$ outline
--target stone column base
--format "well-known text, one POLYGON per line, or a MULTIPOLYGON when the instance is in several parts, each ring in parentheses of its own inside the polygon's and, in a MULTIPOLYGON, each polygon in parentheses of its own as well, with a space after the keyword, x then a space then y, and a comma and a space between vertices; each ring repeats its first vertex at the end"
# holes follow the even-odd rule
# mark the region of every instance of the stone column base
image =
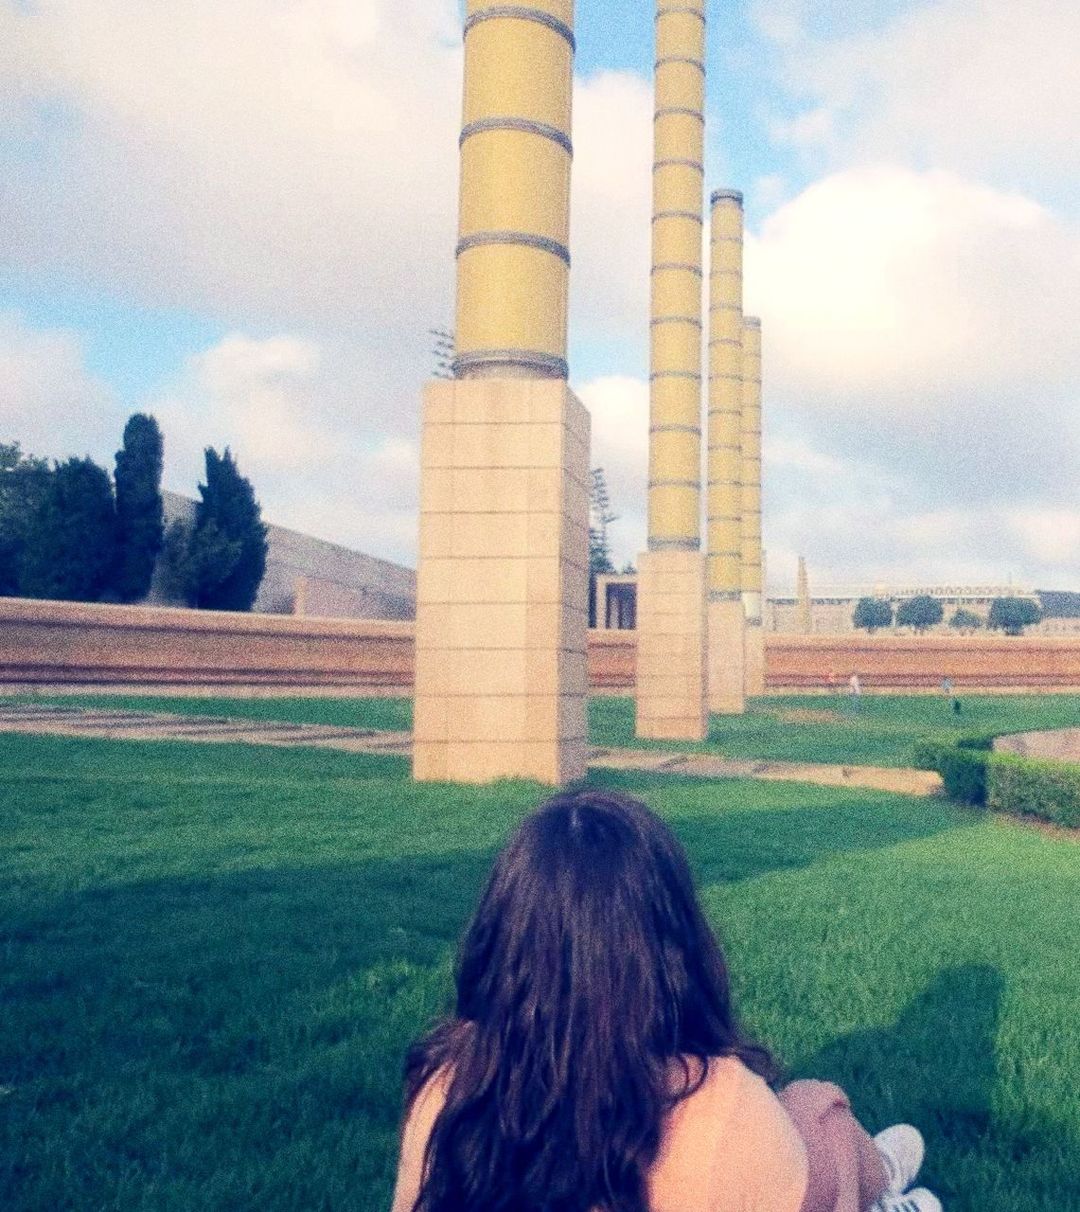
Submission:
POLYGON ((587 763, 586 672, 590 416, 565 383, 557 380, 485 379, 430 383, 425 389, 422 420, 420 538, 417 599, 413 771, 415 779, 477 783, 502 778, 528 778, 555 785, 585 776, 587 763))
POLYGON ((705 702, 705 633, 704 558, 699 551, 655 551, 641 554, 638 565, 637 630, 637 737, 647 739, 700 741, 706 738, 708 723, 705 702))
POLYGON ((711 713, 729 715, 743 714, 745 710, 745 638, 746 624, 745 613, 740 596, 736 594, 725 598, 710 598, 707 608, 708 630, 707 664, 708 676, 708 709, 711 713))
POLYGON ((745 693, 747 697, 760 697, 766 694, 766 665, 764 628, 761 624, 748 621, 745 634, 745 693))

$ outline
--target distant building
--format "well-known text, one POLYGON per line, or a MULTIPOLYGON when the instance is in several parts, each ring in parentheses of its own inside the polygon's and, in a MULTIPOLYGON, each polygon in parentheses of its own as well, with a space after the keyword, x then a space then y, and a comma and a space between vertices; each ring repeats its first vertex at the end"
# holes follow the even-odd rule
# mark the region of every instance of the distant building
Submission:
MULTIPOLYGON (((411 619, 415 617, 416 573, 411 569, 282 527, 269 524, 267 568, 254 606, 255 612, 314 616, 383 619, 411 619)), ((196 501, 175 493, 163 492, 166 526, 176 520, 190 520, 194 515, 196 501)), ((148 600, 158 604, 171 604, 161 590, 160 576, 156 574, 148 600)))
MULTIPOLYGON (((1080 634, 1080 594, 1007 586, 978 586, 944 585, 890 587, 885 585, 842 586, 825 588, 811 597, 804 564, 800 573, 801 593, 766 596, 763 622, 766 632, 793 634, 841 634, 854 632, 853 615, 858 599, 868 597, 890 601, 895 610, 903 600, 924 594, 940 600, 944 608, 943 623, 928 630, 950 633, 949 622, 959 608, 970 611, 986 622, 995 597, 1022 597, 1036 602, 1044 612, 1043 622, 1024 629, 1027 634, 1080 634)), ((603 629, 634 628, 636 612, 636 575, 599 576, 596 581, 596 627, 603 629)))
MULTIPOLYGON (((1059 617, 1059 601, 1080 597, 1079 595, 1038 591, 1027 587, 942 585, 892 587, 879 584, 828 588, 813 596, 811 604, 810 632, 816 634, 840 634, 855 630, 852 618, 857 602, 865 596, 891 602, 895 611, 903 601, 916 596, 930 596, 941 602, 944 609, 943 622, 929 631, 949 632, 951 619, 958 609, 963 609, 977 615, 986 625, 993 600, 1000 597, 1015 597, 1031 600, 1045 612, 1043 622, 1024 629, 1027 634, 1074 634, 1080 631, 1080 617, 1059 617)), ((765 620, 766 630, 782 633, 800 631, 798 596, 777 595, 768 599, 765 620)))
POLYGON ((590 626, 602 629, 621 630, 636 628, 636 573, 612 574, 597 575, 595 585, 595 611, 590 620, 590 626))

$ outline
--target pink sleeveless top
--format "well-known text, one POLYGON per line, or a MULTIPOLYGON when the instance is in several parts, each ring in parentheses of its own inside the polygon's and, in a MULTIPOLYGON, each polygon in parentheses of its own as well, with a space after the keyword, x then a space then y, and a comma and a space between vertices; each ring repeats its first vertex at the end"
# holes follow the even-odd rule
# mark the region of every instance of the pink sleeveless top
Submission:
MULTIPOLYGON (((649 1178, 651 1212, 799 1212, 809 1183, 806 1149, 794 1125, 766 1083, 735 1058, 713 1058, 703 1086, 676 1106, 665 1124, 661 1148, 649 1178)), ((418 1095, 406 1124, 392 1212, 411 1212, 419 1189, 425 1148, 434 1122, 444 1102, 445 1085, 436 1078, 418 1095)))

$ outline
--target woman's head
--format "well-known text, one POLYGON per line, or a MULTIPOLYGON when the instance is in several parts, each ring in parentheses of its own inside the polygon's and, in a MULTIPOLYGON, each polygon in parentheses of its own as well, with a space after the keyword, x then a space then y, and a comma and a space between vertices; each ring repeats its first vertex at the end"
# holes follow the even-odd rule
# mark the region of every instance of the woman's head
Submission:
POLYGON ((684 851, 666 825, 639 802, 617 794, 592 791, 555 796, 527 818, 500 855, 460 949, 457 1016, 516 1045, 547 1036, 552 1049, 546 1058, 563 1078, 582 1047, 597 1048, 596 1063, 617 1066, 626 1048, 658 1058, 705 1052, 716 1042, 707 1025, 709 1015, 728 1015, 727 981, 721 956, 698 905, 684 851))
POLYGON ((768 1054, 742 1040, 732 1014, 724 959, 698 905, 684 851, 667 826, 639 802, 612 792, 584 791, 557 795, 525 819, 499 856, 462 943, 458 966, 456 1017, 415 1048, 409 1067, 410 1095, 442 1065, 453 1066, 453 1083, 429 1147, 430 1178, 418 1208, 432 1212, 458 1207, 574 1212, 597 1208, 645 1212, 645 1176, 658 1150, 663 1114, 693 1087, 685 1058, 737 1054, 761 1072, 769 1070, 768 1054))

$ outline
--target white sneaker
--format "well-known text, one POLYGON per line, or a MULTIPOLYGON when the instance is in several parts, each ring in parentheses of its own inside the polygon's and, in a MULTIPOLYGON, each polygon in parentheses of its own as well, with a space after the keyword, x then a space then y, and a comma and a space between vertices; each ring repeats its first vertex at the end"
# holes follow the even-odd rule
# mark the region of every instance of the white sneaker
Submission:
POLYGON ((939 1199, 926 1188, 916 1188, 906 1193, 898 1194, 886 1194, 873 1208, 873 1212, 942 1212, 942 1205, 939 1199))
POLYGON ((888 1181, 886 1194, 898 1195, 907 1190, 916 1178, 925 1156, 925 1144, 921 1133, 913 1126, 906 1124, 897 1124, 887 1128, 873 1138, 883 1163, 888 1181))

